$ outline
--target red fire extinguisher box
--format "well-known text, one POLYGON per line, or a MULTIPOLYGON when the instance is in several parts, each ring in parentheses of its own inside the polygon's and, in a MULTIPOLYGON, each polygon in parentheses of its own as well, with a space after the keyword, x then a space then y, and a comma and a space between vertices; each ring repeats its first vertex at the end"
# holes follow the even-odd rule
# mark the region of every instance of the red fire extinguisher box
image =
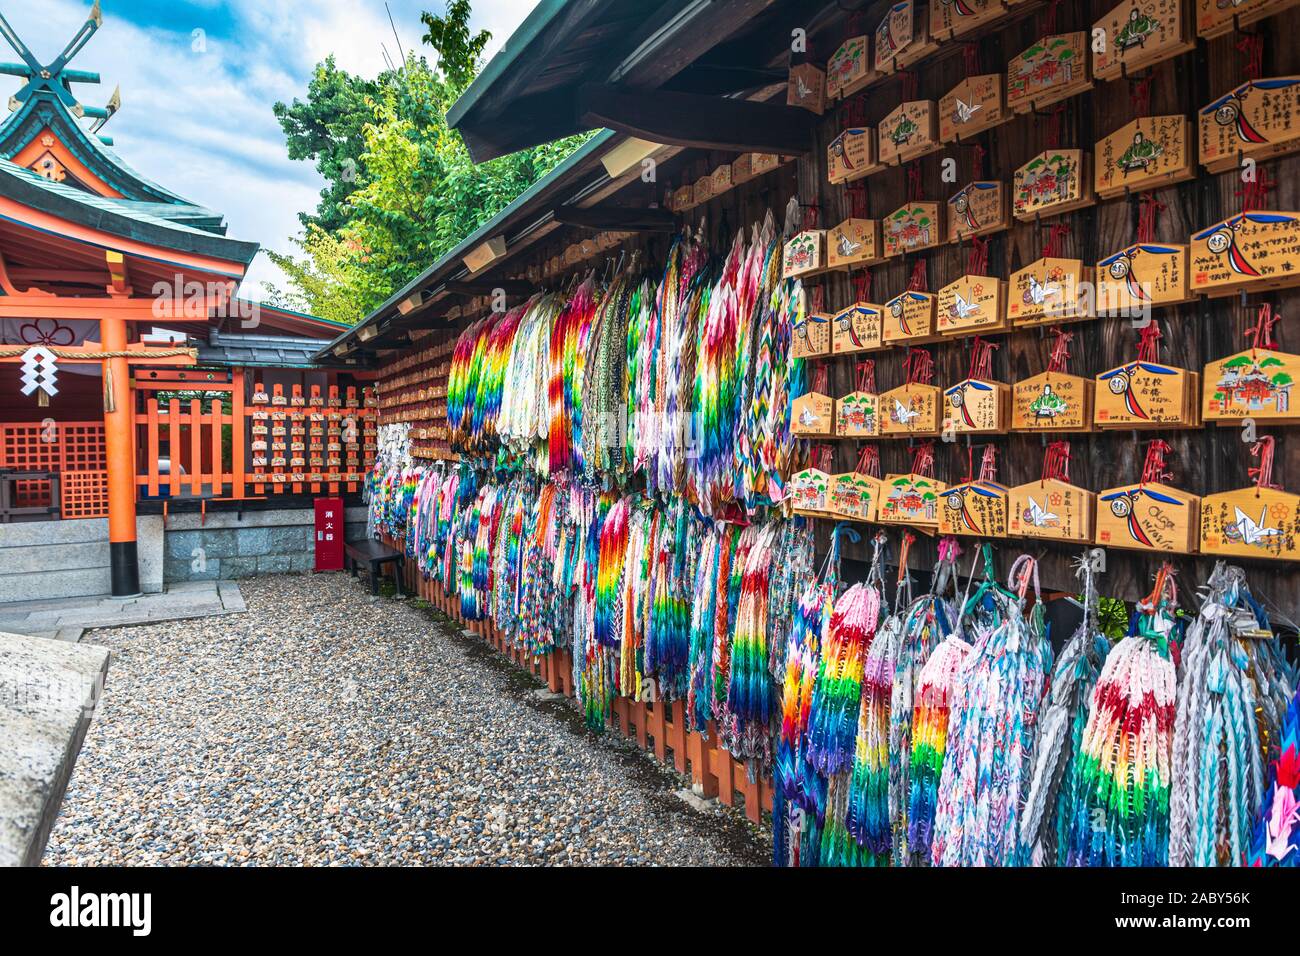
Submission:
POLYGON ((315 498, 315 568, 317 572, 342 570, 345 533, 343 498, 315 498))

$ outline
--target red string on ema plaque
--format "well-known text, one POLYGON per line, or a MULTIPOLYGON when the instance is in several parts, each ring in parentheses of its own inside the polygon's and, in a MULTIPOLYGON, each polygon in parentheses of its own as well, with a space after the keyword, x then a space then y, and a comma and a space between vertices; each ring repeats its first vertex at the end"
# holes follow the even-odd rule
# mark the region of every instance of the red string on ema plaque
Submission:
POLYGON ((1156 218, 1165 206, 1148 193, 1140 197, 1137 242, 1099 261, 1096 268, 1097 284, 1097 313, 1101 316, 1143 317, 1153 308, 1183 303, 1192 300, 1188 279, 1188 245, 1155 242, 1156 218))
POLYGON ((833 458, 833 448, 827 444, 819 444, 811 449, 808 467, 798 472, 792 477, 787 489, 786 500, 790 502, 793 513, 819 517, 834 517, 830 507, 830 469, 833 458))
POLYGON ((905 364, 905 383, 880 395, 880 411, 881 433, 882 437, 936 436, 940 434, 940 389, 933 385, 933 358, 925 349, 909 348, 905 364))
POLYGON ((936 305, 936 317, 939 333, 947 338, 1001 331, 1009 329, 1009 320, 1006 312, 1007 282, 987 274, 988 241, 979 237, 972 237, 967 273, 940 289, 936 305))
POLYGON ((1079 543, 1091 543, 1094 512, 1094 496, 1091 491, 1071 484, 1069 479, 1070 445, 1069 441, 1057 441, 1048 445, 1045 451, 1041 479, 1012 488, 1008 493, 1009 535, 1079 543))
POLYGON ((1091 266, 1085 266, 1082 260, 1062 257, 1064 240, 1071 230, 1064 223, 1055 223, 1050 226, 1042 257, 1012 274, 1009 280, 1007 315, 1016 327, 1079 321, 1096 317, 1094 297, 1085 293, 1092 286, 1094 273, 1091 266))
POLYGON ((912 470, 907 474, 889 474, 884 478, 883 497, 878 510, 878 522, 910 526, 931 533, 938 529, 939 500, 946 489, 943 483, 934 478, 934 441, 926 441, 917 444, 913 450, 912 470))
POLYGON ((857 362, 855 370, 855 389, 835 402, 835 435, 841 438, 873 438, 881 436, 880 397, 877 391, 874 360, 868 359, 857 362))
POLYGON ((1273 482, 1274 437, 1264 436, 1250 446, 1250 454, 1259 464, 1248 468, 1248 475, 1255 480, 1252 487, 1209 495, 1202 500, 1200 514, 1200 548, 1203 553, 1240 557, 1291 560, 1300 559, 1300 496, 1285 491, 1273 482))
POLYGON ((1016 383, 1013 387, 1011 431, 1050 432, 1084 432, 1092 430, 1095 383, 1093 379, 1068 374, 1069 346, 1074 334, 1057 327, 1053 331, 1053 342, 1046 371, 1016 383))
POLYGON ((834 433, 835 417, 835 400, 827 394, 828 368, 823 363, 813 372, 810 390, 794 399, 791 409, 791 433, 797 437, 805 438, 830 436, 834 433))
POLYGON ((863 445, 854 468, 848 472, 833 475, 830 480, 830 507, 832 512, 844 519, 871 522, 877 521, 882 486, 878 448, 874 445, 863 445))
POLYGON ((1266 302, 1259 308, 1256 321, 1247 332, 1252 348, 1209 363, 1204 367, 1202 410, 1204 419, 1222 424, 1235 424, 1249 418, 1260 424, 1286 424, 1300 419, 1300 408, 1291 404, 1292 392, 1300 378, 1300 356, 1279 351, 1272 335, 1273 326, 1281 319, 1266 302))
POLYGON ((837 313, 831 331, 833 355, 848 354, 879 350, 886 346, 883 338, 885 307, 869 302, 871 274, 863 269, 853 279, 857 298, 853 304, 837 313))
POLYGON ((943 336, 937 333, 937 296, 925 290, 927 283, 927 271, 925 259, 918 259, 914 266, 908 289, 885 304, 882 336, 885 344, 918 344, 942 340, 943 336))
POLYGON ((1007 537, 1009 497, 1008 489, 996 482, 996 448, 992 444, 985 446, 978 477, 972 475, 972 449, 967 447, 967 476, 964 482, 946 488, 939 513, 939 534, 998 538, 1007 537))
POLYGON ((1012 395, 1010 386, 992 379, 992 356, 998 345, 977 337, 971 341, 971 358, 969 377, 944 391, 944 418, 942 429, 944 436, 960 434, 1005 434, 1010 428, 1012 395))
POLYGON ((1200 426, 1200 374, 1164 364, 1159 361, 1159 342, 1162 337, 1159 322, 1152 317, 1140 331, 1137 359, 1097 375, 1095 394, 1094 425, 1101 429, 1150 429, 1193 428, 1200 426))
POLYGON ((1166 457, 1172 447, 1162 439, 1154 439, 1149 443, 1140 483, 1103 490, 1097 494, 1095 525, 1097 543, 1121 548, 1172 553, 1195 553, 1199 540, 1199 518, 1200 498, 1163 483, 1172 476, 1166 470, 1166 457))

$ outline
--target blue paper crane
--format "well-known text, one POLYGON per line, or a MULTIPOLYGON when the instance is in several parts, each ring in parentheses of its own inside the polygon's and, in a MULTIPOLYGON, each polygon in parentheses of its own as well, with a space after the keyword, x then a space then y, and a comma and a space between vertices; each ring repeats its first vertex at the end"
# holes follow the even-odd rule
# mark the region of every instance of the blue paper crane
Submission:
POLYGON ((57 99, 76 117, 89 117, 96 120, 90 132, 96 133, 120 107, 120 91, 116 90, 105 107, 88 107, 81 104, 71 90, 71 83, 100 83, 99 73, 69 69, 68 64, 81 51, 103 23, 99 0, 94 1, 88 17, 58 57, 48 64, 41 64, 0 12, 0 33, 18 55, 22 63, 0 63, 0 74, 16 76, 28 81, 9 100, 10 111, 17 111, 34 96, 45 92, 57 99))

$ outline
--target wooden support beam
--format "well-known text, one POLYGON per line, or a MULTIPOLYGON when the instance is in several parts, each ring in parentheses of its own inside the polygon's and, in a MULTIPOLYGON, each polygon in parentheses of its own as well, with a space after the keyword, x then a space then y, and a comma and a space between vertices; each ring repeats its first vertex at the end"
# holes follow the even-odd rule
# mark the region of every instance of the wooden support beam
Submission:
POLYGON ((108 290, 119 295, 130 295, 131 291, 128 268, 123 255, 119 252, 112 250, 105 250, 105 257, 110 279, 108 290))
POLYGON ((444 290, 450 294, 465 296, 492 295, 499 289, 507 295, 527 295, 533 291, 533 285, 526 280, 512 279, 486 279, 448 280, 443 284, 444 290))
POLYGON ((616 231, 673 233, 678 227, 674 216, 666 210, 655 208, 596 207, 584 209, 572 206, 559 206, 552 213, 557 222, 594 231, 616 231))
POLYGON ((579 88, 578 109, 583 122, 593 127, 606 127, 656 142, 700 149, 802 155, 810 151, 817 116, 809 111, 783 105, 661 91, 634 91, 589 84, 579 88))

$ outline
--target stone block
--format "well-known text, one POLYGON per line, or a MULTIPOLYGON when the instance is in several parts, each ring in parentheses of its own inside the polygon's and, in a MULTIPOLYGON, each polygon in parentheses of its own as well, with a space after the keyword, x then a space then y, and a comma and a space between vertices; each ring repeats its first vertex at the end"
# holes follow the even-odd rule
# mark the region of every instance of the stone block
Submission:
POLYGON ((313 529, 309 526, 288 526, 269 529, 269 546, 265 553, 270 554, 285 554, 302 553, 313 546, 313 529))
POLYGON ((265 555, 257 557, 257 571, 259 574, 270 573, 285 573, 289 571, 289 559, 287 555, 265 555))
POLYGON ((237 551, 239 556, 257 556, 272 553, 273 549, 271 545, 271 529, 263 527, 244 527, 246 528, 233 529, 227 532, 236 536, 238 542, 237 551))
POLYGON ((258 558, 254 556, 243 556, 241 557, 227 558, 222 560, 222 580, 230 580, 251 577, 257 573, 258 558))

